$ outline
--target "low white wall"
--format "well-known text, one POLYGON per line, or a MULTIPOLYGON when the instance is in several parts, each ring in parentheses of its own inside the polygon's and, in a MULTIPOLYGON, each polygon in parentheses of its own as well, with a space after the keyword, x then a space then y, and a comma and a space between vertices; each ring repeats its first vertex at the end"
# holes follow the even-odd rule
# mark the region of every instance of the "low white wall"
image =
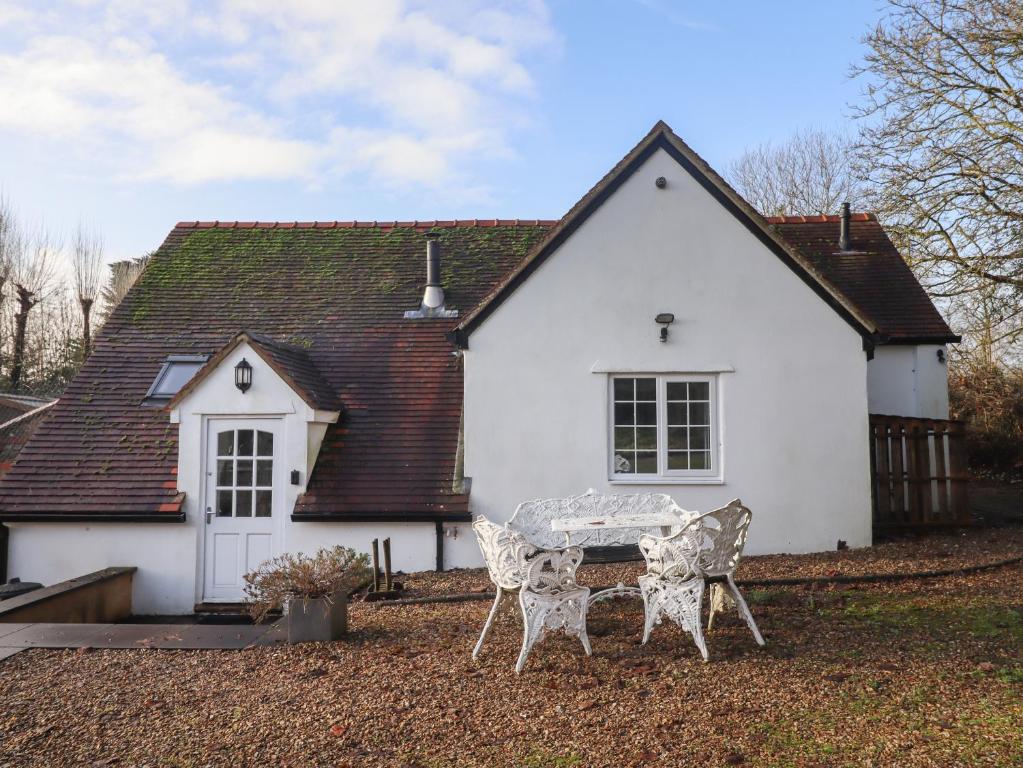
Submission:
POLYGON ((7 523, 10 530, 10 549, 9 576, 49 585, 111 566, 134 566, 138 568, 133 580, 133 612, 137 614, 155 614, 176 615, 191 613, 196 602, 194 529, 179 524, 53 523, 7 523))
MULTIPOLYGON (((190 524, 143 524, 7 523, 11 533, 9 576, 49 585, 110 566, 134 566, 138 568, 133 581, 133 612, 138 615, 189 615, 203 596, 196 580, 203 573, 196 563, 198 526, 190 524)), ((373 538, 392 540, 392 570, 407 572, 435 569, 436 546, 435 525, 431 523, 346 524, 342 523, 296 523, 288 519, 285 525, 287 551, 313 554, 318 548, 339 545, 348 546, 369 554, 373 538)), ((482 566, 482 558, 469 524, 445 524, 445 568, 482 566)))
POLYGON ((948 419, 948 399, 947 366, 938 359, 938 350, 945 354, 945 347, 941 345, 894 345, 878 347, 867 369, 869 409, 871 413, 920 418, 948 419))

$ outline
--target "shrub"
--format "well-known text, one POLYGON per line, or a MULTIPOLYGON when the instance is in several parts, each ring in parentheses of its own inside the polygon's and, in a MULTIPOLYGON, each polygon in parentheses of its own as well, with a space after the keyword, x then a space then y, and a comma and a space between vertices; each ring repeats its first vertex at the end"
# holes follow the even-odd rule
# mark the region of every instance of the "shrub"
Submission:
POLYGON ((304 601, 325 597, 329 602, 337 593, 350 591, 368 578, 370 573, 367 556, 349 548, 337 546, 329 549, 323 547, 312 557, 300 554, 284 554, 265 562, 254 571, 245 575, 246 586, 245 591, 250 603, 250 614, 257 623, 263 620, 271 611, 282 609, 288 600, 300 598, 304 601))
POLYGON ((950 411, 952 417, 966 422, 967 449, 971 465, 1002 471, 1011 469, 1023 460, 1023 369, 966 359, 958 361, 949 371, 950 411))

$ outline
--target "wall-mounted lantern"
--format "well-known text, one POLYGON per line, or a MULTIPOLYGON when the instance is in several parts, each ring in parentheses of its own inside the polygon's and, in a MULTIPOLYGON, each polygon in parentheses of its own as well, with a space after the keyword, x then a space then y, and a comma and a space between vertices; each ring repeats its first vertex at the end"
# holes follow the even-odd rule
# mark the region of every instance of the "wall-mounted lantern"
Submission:
POLYGON ((937 359, 940 364, 945 364, 946 360, 946 354, 944 348, 939 348, 936 352, 937 359))
POLYGON ((235 367, 235 385, 243 394, 251 387, 252 381, 252 366, 243 358, 235 367))
POLYGON ((668 326, 674 322, 675 318, 674 313, 659 313, 655 318, 656 323, 662 326, 660 330, 660 342, 666 342, 668 338, 668 326))

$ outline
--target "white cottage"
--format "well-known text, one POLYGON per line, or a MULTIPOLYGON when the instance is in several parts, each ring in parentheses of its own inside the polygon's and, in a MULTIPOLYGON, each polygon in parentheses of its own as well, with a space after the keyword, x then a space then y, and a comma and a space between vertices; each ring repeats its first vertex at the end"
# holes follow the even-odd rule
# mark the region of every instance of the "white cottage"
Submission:
POLYGON ((0 484, 0 517, 8 530, 8 575, 48 583, 112 565, 136 565, 135 606, 140 613, 189 613, 196 604, 239 601, 243 574, 270 555, 342 543, 366 550, 373 538, 391 537, 396 569, 413 570, 481 565, 468 522, 475 512, 504 521, 523 499, 584 492, 668 492, 686 509, 707 509, 739 495, 757 513, 748 552, 809 552, 871 542, 871 470, 868 413, 947 419, 945 344, 957 341, 872 215, 764 218, 755 211, 662 122, 562 219, 406 222, 183 222, 174 229, 103 331, 88 362, 0 484))

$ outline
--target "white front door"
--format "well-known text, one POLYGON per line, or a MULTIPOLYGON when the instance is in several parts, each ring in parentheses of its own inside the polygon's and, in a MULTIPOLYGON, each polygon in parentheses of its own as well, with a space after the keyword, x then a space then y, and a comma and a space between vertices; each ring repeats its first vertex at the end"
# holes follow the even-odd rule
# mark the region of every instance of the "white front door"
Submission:
POLYGON ((280 458, 283 452, 281 422, 273 419, 211 419, 208 424, 205 494, 205 559, 204 602, 238 602, 244 599, 244 575, 275 555, 275 529, 283 494, 280 482, 280 458))

